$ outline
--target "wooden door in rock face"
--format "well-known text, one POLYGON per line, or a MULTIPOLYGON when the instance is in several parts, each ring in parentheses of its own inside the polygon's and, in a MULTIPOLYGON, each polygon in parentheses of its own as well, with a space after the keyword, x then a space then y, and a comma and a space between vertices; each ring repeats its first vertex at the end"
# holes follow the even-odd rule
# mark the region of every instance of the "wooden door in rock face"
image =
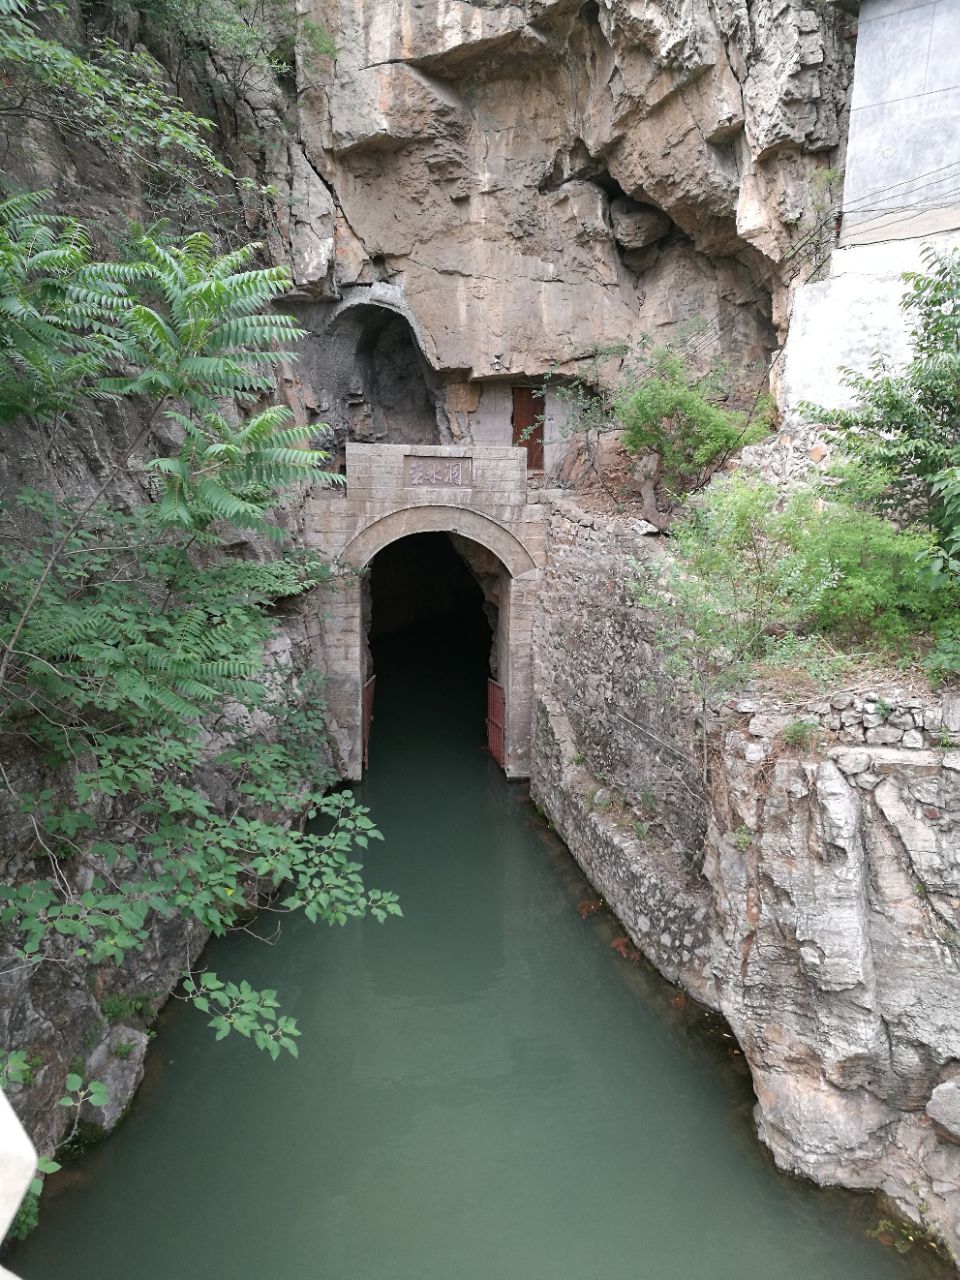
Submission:
POLYGON ((544 444, 543 435, 544 397, 542 392, 532 387, 513 387, 512 442, 515 447, 525 447, 527 452, 527 468, 532 471, 542 471, 544 463, 544 444))

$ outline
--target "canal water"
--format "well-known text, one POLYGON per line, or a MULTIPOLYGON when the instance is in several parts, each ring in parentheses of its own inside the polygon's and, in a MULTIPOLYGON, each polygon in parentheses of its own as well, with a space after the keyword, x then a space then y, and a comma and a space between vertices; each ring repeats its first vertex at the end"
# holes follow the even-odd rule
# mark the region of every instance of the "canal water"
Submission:
POLYGON ((405 918, 332 930, 293 920, 273 947, 242 936, 212 946, 206 960, 220 973, 274 988, 302 1028, 301 1057, 272 1062, 240 1038, 215 1043, 201 1016, 180 1005, 163 1016, 144 1087, 119 1131, 50 1183, 38 1231, 7 1260, 24 1280, 568 1280, 901 1280, 934 1274, 922 1251, 901 1257, 865 1235, 880 1215, 872 1199, 821 1190, 778 1174, 753 1137, 749 1080, 725 1029, 650 972, 610 949, 621 930, 602 912, 583 919, 576 906, 590 891, 520 784, 509 784, 483 751, 483 679, 490 634, 457 623, 389 635, 377 646, 378 692, 370 771, 361 791, 387 838, 368 858, 369 883, 400 891, 405 918))

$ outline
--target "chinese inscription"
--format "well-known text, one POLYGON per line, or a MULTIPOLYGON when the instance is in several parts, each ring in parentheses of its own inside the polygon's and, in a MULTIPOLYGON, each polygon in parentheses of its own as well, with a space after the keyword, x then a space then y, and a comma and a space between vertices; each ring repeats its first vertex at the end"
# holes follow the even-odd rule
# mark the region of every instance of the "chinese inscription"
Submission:
POLYGON ((471 459, 418 456, 408 455, 405 459, 405 481, 408 486, 447 487, 462 487, 471 485, 471 459))

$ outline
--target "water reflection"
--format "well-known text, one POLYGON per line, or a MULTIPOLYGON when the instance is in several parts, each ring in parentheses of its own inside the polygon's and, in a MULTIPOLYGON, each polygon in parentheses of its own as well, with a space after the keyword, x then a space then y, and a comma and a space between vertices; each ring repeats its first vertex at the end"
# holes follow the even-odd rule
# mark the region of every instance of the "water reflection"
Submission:
POLYGON ((820 1191, 776 1174, 752 1134, 749 1086, 718 1025, 645 968, 621 959, 609 946, 620 930, 602 913, 581 920, 575 905, 589 892, 565 851, 532 810, 522 786, 507 783, 483 753, 482 666, 465 664, 462 634, 435 631, 394 641, 378 654, 378 700, 369 778, 362 789, 388 839, 369 859, 371 881, 401 893, 405 920, 328 931, 295 921, 273 949, 241 937, 216 945, 209 961, 221 972, 275 987, 303 1028, 301 1059, 272 1063, 243 1042, 215 1044, 192 1012, 173 1010, 152 1053, 150 1082, 118 1134, 85 1160, 85 1186, 56 1185, 40 1230, 9 1262, 26 1280, 200 1277, 211 1280, 686 1280, 901 1280, 926 1274, 924 1258, 894 1256, 863 1235, 877 1215, 870 1199, 820 1191))

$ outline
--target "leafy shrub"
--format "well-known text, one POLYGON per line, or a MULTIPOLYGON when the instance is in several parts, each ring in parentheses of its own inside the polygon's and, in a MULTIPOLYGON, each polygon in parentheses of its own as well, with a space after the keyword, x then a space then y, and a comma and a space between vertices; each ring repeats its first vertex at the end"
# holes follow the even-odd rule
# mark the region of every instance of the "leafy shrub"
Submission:
POLYGON ((850 410, 828 410, 812 405, 805 406, 809 417, 831 425, 845 453, 857 464, 852 479, 861 491, 866 476, 874 503, 882 512, 912 510, 929 522, 938 535, 932 558, 938 568, 960 573, 960 318, 960 250, 938 253, 928 248, 924 252, 925 272, 907 273, 903 278, 908 287, 902 306, 914 320, 911 336, 913 355, 907 369, 895 374, 880 357, 867 376, 847 371, 846 383, 856 394, 857 404, 850 410))
POLYGON ((148 994, 130 996, 118 995, 105 997, 100 1003, 101 1012, 108 1022, 114 1024, 124 1022, 131 1018, 142 1018, 151 1022, 156 1015, 156 999, 148 994))
POLYGON ((808 492, 791 498, 784 510, 779 530, 788 553, 786 582, 793 574, 799 590, 817 577, 820 567, 829 564, 836 588, 811 593, 808 629, 828 635, 844 645, 863 644, 899 647, 918 631, 924 631, 960 601, 955 584, 939 583, 929 569, 929 558, 936 545, 934 535, 922 529, 898 529, 889 521, 841 502, 827 502, 808 492))
POLYGON ((960 672, 960 617, 954 617, 946 620, 934 630, 932 647, 924 659, 924 666, 932 681, 937 684, 947 679, 955 678, 960 672))
POLYGON ((212 124, 188 111, 181 100, 164 91, 165 76, 156 60, 142 47, 130 52, 107 38, 97 38, 81 53, 55 37, 54 30, 64 15, 64 6, 43 0, 0 0, 0 60, 5 71, 0 83, 0 110, 8 122, 22 125, 37 119, 52 123, 68 138, 90 139, 123 171, 138 170, 147 185, 161 184, 179 189, 201 204, 213 203, 204 179, 232 177, 204 139, 212 124))
POLYGON ((820 734, 820 727, 818 723, 810 721, 795 721, 785 726, 781 734, 781 739, 785 746, 792 747, 800 751, 807 751, 816 745, 820 734))
POLYGON ((673 493, 678 493, 711 472, 736 450, 762 438, 769 431, 769 422, 763 418, 752 419, 743 411, 727 409, 710 399, 710 380, 695 377, 682 359, 673 352, 662 350, 654 355, 653 375, 620 400, 616 407, 617 415, 624 428, 623 443, 629 452, 655 452, 661 460, 663 484, 673 493))
POLYGON ((39 1216, 40 1192, 31 1188, 25 1195, 9 1227, 5 1240, 10 1241, 23 1240, 38 1226, 39 1216))
POLYGON ((960 596, 954 586, 937 582, 925 561, 934 543, 933 535, 920 529, 899 530, 886 520, 842 502, 828 501, 808 489, 792 495, 782 507, 776 489, 760 481, 737 475, 714 485, 674 529, 684 568, 737 630, 736 647, 751 657, 761 656, 768 640, 788 631, 823 634, 841 643, 893 647, 956 609, 960 596))
POLYGON ((776 489, 758 480, 737 474, 713 484, 673 526, 677 558, 664 569, 662 563, 638 565, 633 590, 638 601, 649 604, 660 621, 658 638, 666 670, 706 706, 712 698, 745 682, 758 662, 803 669, 828 678, 835 664, 834 645, 865 647, 893 654, 914 652, 916 634, 941 626, 941 661, 950 662, 951 620, 960 615, 960 585, 930 571, 929 556, 936 539, 931 532, 915 529, 900 531, 881 517, 803 490, 783 503, 776 489), (817 646, 832 646, 824 656, 817 646))

